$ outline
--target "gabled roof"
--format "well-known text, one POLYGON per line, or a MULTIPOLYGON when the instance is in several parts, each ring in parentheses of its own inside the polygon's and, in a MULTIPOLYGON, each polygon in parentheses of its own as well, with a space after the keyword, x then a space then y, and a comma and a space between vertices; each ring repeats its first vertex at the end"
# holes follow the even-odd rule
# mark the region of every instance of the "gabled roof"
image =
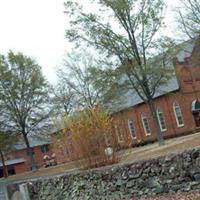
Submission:
MULTIPOLYGON (((17 158, 19 159, 6 160, 5 163, 6 166, 17 164, 22 163, 26 161, 24 158, 17 158)), ((0 163, 0 167, 2 167, 3 166, 1 162, 0 163)))
MULTIPOLYGON (((142 103, 143 103, 143 101, 137 94, 134 90, 129 90, 129 91, 125 93, 125 94, 121 96, 119 101, 112 110, 113 114, 115 112, 118 112, 129 108, 139 104, 142 103)), ((176 77, 175 77, 171 79, 170 79, 167 85, 166 84, 164 88, 161 87, 159 93, 155 94, 155 98, 171 92, 175 91, 179 89, 179 86, 176 77)))
MULTIPOLYGON (((41 145, 50 144, 51 142, 51 140, 46 138, 41 138, 34 136, 29 136, 28 138, 30 145, 30 147, 43 146, 41 145)), ((14 148, 18 150, 27 148, 25 143, 22 137, 21 141, 14 145, 14 148)))
POLYGON ((184 62, 185 58, 187 58, 191 56, 195 46, 197 39, 192 39, 194 40, 190 40, 185 42, 180 45, 181 46, 181 50, 178 52, 176 56, 179 62, 184 62))

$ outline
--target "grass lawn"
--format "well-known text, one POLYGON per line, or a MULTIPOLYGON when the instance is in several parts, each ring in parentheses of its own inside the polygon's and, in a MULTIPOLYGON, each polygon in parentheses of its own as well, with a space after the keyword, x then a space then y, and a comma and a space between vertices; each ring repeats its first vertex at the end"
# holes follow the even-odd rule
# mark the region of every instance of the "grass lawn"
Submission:
MULTIPOLYGON (((164 155, 181 152, 188 149, 200 147, 200 133, 194 133, 196 134, 169 139, 165 141, 165 145, 161 146, 159 146, 157 142, 140 147, 123 150, 119 152, 120 163, 124 163, 138 161, 144 159, 153 158, 164 155)), ((43 168, 35 172, 29 172, 22 174, 12 176, 7 179, 7 181, 18 180, 48 176, 65 173, 64 172, 77 170, 77 166, 74 162, 70 162, 68 163, 48 168, 43 168)), ((5 181, 5 179, 0 179, 0 182, 5 181)))

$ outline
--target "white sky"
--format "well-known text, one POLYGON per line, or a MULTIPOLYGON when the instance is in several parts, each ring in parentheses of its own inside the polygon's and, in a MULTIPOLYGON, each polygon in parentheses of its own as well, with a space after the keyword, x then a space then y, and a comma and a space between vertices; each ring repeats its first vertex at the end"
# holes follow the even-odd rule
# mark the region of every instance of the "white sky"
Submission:
POLYGON ((68 43, 64 38, 65 27, 67 19, 63 12, 64 8, 63 4, 63 0, 0 0, 0 54, 4 54, 10 49, 16 51, 20 51, 25 54, 29 56, 34 57, 40 65, 42 65, 44 74, 46 75, 49 80, 55 79, 55 72, 54 68, 62 63, 61 62, 64 52, 68 50, 68 43))
MULTIPOLYGON (((47 78, 51 81, 55 81, 55 67, 61 65, 63 57, 66 52, 70 50, 70 45, 65 38, 65 30, 67 22, 67 16, 63 12, 64 8, 63 4, 64 0, 0 0, 0 54, 5 54, 10 49, 24 53, 24 54, 35 58, 42 67, 43 71, 47 78)), ((173 5, 177 0, 165 0, 170 4, 168 5, 173 5)), ((172 19, 172 15, 169 15, 168 20, 171 21, 172 19)))

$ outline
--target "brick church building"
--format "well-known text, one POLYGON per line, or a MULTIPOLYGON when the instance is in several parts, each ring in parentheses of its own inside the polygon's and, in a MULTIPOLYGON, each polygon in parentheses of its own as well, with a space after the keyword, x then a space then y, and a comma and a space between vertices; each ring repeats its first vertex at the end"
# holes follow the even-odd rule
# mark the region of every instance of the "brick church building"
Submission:
MULTIPOLYGON (((175 76, 171 78, 164 88, 162 88, 162 93, 156 95, 154 99, 159 121, 160 128, 164 138, 176 137, 182 135, 197 132, 200 128, 200 39, 191 40, 182 44, 182 47, 171 65, 175 72, 175 76)), ((148 105, 143 102, 135 92, 127 92, 126 94, 121 96, 120 102, 112 114, 113 120, 113 127, 118 139, 119 146, 133 146, 142 142, 155 141, 156 139, 156 133, 154 125, 148 105)), ((60 145, 63 148, 54 148, 54 152, 56 153, 57 161, 59 163, 70 161, 70 155, 73 154, 73 150, 70 137, 70 133, 66 133, 64 141, 56 137, 56 133, 52 135, 52 144, 60 145)))
MULTIPOLYGON (((200 130, 200 39, 193 40, 183 43, 181 51, 180 50, 173 62, 172 67, 174 67, 175 75, 162 90, 163 90, 163 94, 157 94, 154 99, 158 117, 160 128, 164 138, 174 137, 185 134, 191 133, 200 130)), ((136 93, 129 92, 124 96, 121 97, 122 101, 117 111, 113 113, 115 131, 118 137, 118 141, 120 145, 133 145, 145 141, 157 140, 154 126, 149 108, 147 104, 143 103, 136 93)))

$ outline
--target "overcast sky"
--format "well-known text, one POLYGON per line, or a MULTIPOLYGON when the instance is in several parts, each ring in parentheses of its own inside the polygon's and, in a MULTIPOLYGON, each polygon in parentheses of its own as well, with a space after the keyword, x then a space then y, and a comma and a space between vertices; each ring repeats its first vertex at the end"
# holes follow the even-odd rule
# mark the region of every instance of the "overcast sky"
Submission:
MULTIPOLYGON (((67 22, 67 18, 63 12, 64 8, 63 4, 64 0, 0 0, 0 54, 4 54, 10 49, 16 51, 20 51, 26 55, 34 57, 43 68, 43 72, 50 81, 55 81, 55 68, 60 65, 61 65, 64 54, 70 50, 70 45, 65 39, 64 35, 67 22)), ((167 0, 168 4, 171 5, 178 0, 167 0)), ((168 21, 171 22, 173 16, 169 14, 168 21)))

